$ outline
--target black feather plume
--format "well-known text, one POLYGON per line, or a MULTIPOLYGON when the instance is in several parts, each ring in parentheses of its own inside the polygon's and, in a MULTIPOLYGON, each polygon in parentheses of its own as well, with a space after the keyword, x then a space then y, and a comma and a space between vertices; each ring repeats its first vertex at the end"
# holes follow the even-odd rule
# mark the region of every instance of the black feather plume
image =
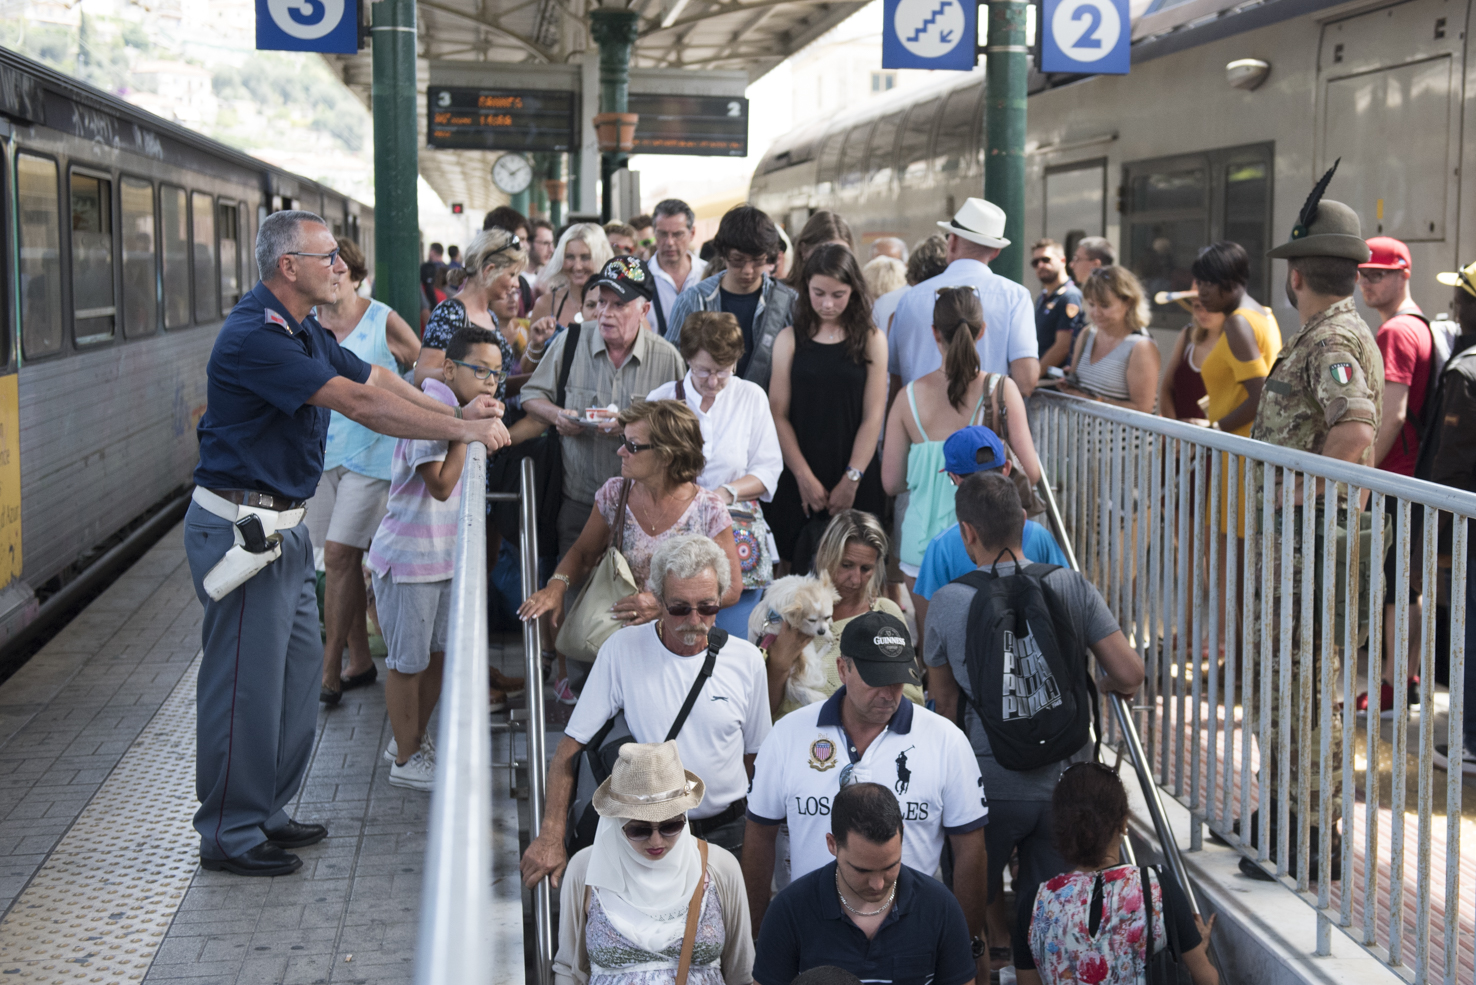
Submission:
POLYGON ((1309 234, 1311 225, 1315 222, 1318 215, 1320 202, 1340 162, 1340 157, 1316 184, 1309 195, 1299 214, 1298 220, 1292 232, 1291 239, 1296 240, 1309 234))

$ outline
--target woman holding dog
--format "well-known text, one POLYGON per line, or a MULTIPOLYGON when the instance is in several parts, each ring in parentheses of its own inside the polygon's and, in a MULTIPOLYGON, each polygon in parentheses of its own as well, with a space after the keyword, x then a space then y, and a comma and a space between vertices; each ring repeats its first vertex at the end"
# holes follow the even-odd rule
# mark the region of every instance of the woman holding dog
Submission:
MULTIPOLYGON (((885 562, 888 539, 878 519, 869 512, 851 509, 839 512, 829 523, 815 552, 815 567, 820 577, 829 581, 838 596, 833 608, 832 632, 829 640, 817 646, 825 676, 824 695, 832 695, 841 685, 837 664, 841 634, 853 618, 871 611, 885 612, 906 622, 900 607, 882 594, 885 583, 885 562)), ((776 720, 800 706, 786 697, 786 685, 805 647, 815 639, 786 624, 772 641, 766 652, 770 705, 776 720)), ((910 684, 903 687, 903 695, 920 705, 925 701, 921 689, 910 684)))
POLYGON ((680 351, 689 368, 683 380, 666 383, 650 392, 647 401, 678 400, 694 412, 701 426, 705 466, 696 480, 697 485, 720 496, 733 519, 733 534, 743 576, 743 590, 738 603, 720 612, 716 625, 741 638, 746 638, 749 613, 772 578, 774 546, 760 501, 772 501, 784 463, 766 392, 758 384, 736 377, 736 365, 746 349, 737 317, 730 313, 701 311, 689 315, 681 330, 680 351))

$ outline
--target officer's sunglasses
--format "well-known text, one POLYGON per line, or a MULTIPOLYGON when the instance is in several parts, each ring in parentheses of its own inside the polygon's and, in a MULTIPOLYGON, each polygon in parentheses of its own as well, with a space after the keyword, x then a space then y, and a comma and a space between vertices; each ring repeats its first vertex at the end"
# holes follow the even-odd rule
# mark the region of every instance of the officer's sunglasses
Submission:
POLYGON ((326 265, 332 267, 337 261, 340 255, 340 249, 336 249, 329 253, 319 253, 299 251, 289 251, 287 255, 321 258, 326 260, 326 265))
POLYGON ((477 380, 487 380, 495 375, 499 383, 508 377, 507 371, 503 369, 494 369, 460 360, 451 360, 455 364, 470 369, 477 380))
POLYGON ((641 842, 648 841, 652 836, 653 832, 659 832, 662 838, 669 839, 677 837, 682 831, 686 825, 687 818, 683 815, 675 819, 663 822, 657 826, 647 823, 631 823, 623 826, 622 831, 631 842, 641 842))
POLYGON ((721 607, 716 603, 705 603, 694 606, 686 603, 664 603, 666 610, 670 615, 678 617, 685 617, 691 614, 694 610, 701 615, 710 617, 718 614, 721 607))

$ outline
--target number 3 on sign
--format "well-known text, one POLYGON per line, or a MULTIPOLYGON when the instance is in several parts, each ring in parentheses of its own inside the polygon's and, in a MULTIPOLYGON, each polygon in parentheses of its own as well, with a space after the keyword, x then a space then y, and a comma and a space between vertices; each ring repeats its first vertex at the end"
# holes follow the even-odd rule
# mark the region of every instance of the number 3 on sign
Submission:
POLYGON ((1047 34, 1042 69, 1047 72, 1104 73, 1127 73, 1129 60, 1126 3, 1116 0, 1048 0, 1045 15, 1047 34))

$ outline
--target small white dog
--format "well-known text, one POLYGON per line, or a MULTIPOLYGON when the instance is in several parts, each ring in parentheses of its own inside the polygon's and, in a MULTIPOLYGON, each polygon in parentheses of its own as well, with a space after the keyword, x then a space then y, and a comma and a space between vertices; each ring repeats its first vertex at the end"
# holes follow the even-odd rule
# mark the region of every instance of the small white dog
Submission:
POLYGON ((749 642, 759 643, 765 636, 775 635, 787 624, 812 639, 801 652, 786 682, 785 695, 790 700, 803 706, 824 699, 826 679, 817 643, 823 641, 828 645, 833 636, 832 624, 833 606, 840 597, 827 578, 793 575, 775 580, 765 591, 759 603, 749 614, 749 642))

